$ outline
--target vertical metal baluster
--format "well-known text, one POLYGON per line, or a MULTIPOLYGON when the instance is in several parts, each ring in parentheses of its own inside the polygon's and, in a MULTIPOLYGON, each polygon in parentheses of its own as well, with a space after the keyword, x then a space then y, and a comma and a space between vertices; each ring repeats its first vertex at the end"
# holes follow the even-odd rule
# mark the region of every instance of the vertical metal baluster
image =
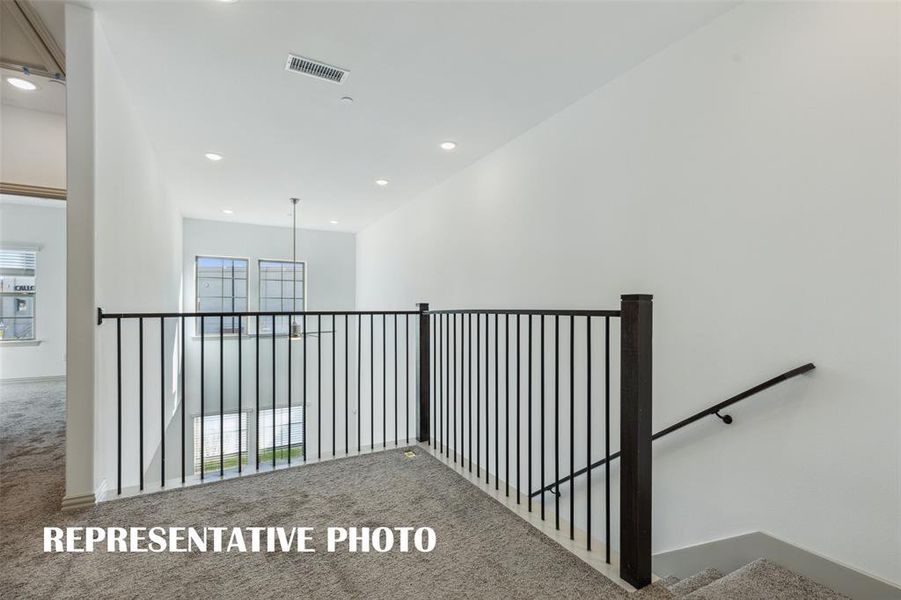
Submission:
POLYGON ((332 456, 335 457, 336 453, 336 355, 337 335, 336 316, 332 315, 332 373, 332 456))
MULTIPOLYGON (((260 342, 259 338, 260 330, 260 317, 256 314, 255 319, 255 416, 255 456, 256 470, 259 471, 260 465, 260 429, 259 425, 260 403, 260 342)), ((203 338, 201 335, 201 351, 203 347, 203 338)), ((203 319, 201 316, 201 327, 203 323, 203 319)), ((203 362, 201 359, 201 366, 203 362)), ((201 418, 201 425, 203 421, 201 418)))
POLYGON ((349 314, 344 314, 344 328, 345 336, 344 351, 344 381, 345 403, 344 422, 345 420, 345 454, 349 456, 349 375, 349 314))
POLYGON ((498 325, 499 315, 495 313, 494 318, 495 331, 494 340, 494 405, 495 409, 494 420, 495 446, 495 490, 499 489, 499 388, 499 363, 498 358, 499 332, 498 325))
POLYGON ((586 505, 586 512, 587 550, 591 551, 591 467, 591 430, 592 426, 591 411, 592 380, 591 323, 591 317, 586 315, 586 350, 587 354, 586 363, 587 367, 586 398, 586 465, 589 467, 586 472, 587 479, 586 490, 587 494, 586 505))
POLYGON ((242 362, 243 340, 243 317, 237 317, 238 331, 237 339, 238 365, 238 387, 237 394, 238 410, 237 414, 238 424, 238 473, 242 472, 242 457, 244 449, 242 448, 243 418, 242 406, 243 386, 242 362))
POLYGON ((303 313, 302 340, 302 403, 303 407, 302 414, 302 436, 303 460, 306 464, 308 455, 307 424, 308 411, 307 410, 307 352, 308 324, 306 312, 303 313))
POLYGON ((224 477, 224 317, 220 313, 219 320, 219 327, 220 331, 219 340, 219 366, 220 408, 220 428, 219 432, 220 442, 220 477, 224 477))
POLYGON ((509 497, 509 450, 510 446, 509 441, 509 387, 510 383, 509 372, 509 364, 510 360, 509 349, 509 314, 505 314, 505 496, 509 497))
POLYGON ((382 317, 382 397, 383 405, 382 409, 383 431, 383 448, 387 447, 387 433, 386 425, 387 421, 386 417, 387 409, 387 389, 386 387, 387 375, 386 330, 386 316, 384 313, 382 317))
MULTIPOLYGON (((570 459, 569 465, 570 473, 574 473, 575 469, 574 459, 575 437, 575 425, 574 416, 575 402, 574 357, 575 319, 575 315, 570 315, 570 353, 569 353, 570 365, 569 381, 570 387, 570 431, 569 435, 570 459)), ((570 508, 569 512, 570 528, 570 539, 574 541, 574 523, 575 519, 574 508, 574 483, 575 477, 571 476, 569 481, 570 487, 570 508)))
POLYGON ((357 431, 358 453, 361 452, 361 423, 362 419, 361 410, 361 386, 362 376, 361 372, 362 358, 362 314, 358 315, 357 330, 357 406, 356 416, 357 426, 357 431))
POLYGON ((452 365, 451 369, 452 375, 452 412, 453 416, 452 421, 453 462, 457 464, 457 451, 459 447, 458 440, 457 398, 458 387, 457 384, 457 333, 456 312, 452 316, 451 338, 452 356, 452 365))
POLYGON ((200 453, 199 461, 200 467, 200 479, 203 480, 205 476, 204 454, 205 448, 204 441, 205 443, 205 317, 201 316, 200 319, 200 445, 199 443, 200 453))
POLYGON ((467 355, 467 367, 468 385, 466 386, 467 398, 467 447, 468 471, 472 473, 472 386, 473 382, 472 371, 472 329, 471 314, 465 315, 466 321, 466 343, 468 352, 467 355))
POLYGON ((481 438, 481 402, 480 389, 481 391, 480 366, 480 314, 475 312, 476 320, 476 325, 475 329, 476 333, 476 358, 475 362, 476 366, 476 377, 475 381, 476 399, 476 409, 475 413, 476 419, 476 450, 475 454, 476 462, 476 472, 477 480, 480 476, 481 460, 480 446, 481 438))
POLYGON ((393 340, 394 362, 394 437, 395 447, 399 446, 398 445, 398 376, 397 329, 397 314, 393 314, 393 323, 394 335, 393 340))
POLYGON ((437 404, 438 416, 438 442, 439 454, 444 454, 444 415, 443 411, 444 403, 444 379, 445 375, 444 366, 444 314, 437 315, 438 321, 438 372, 439 376, 438 381, 438 400, 437 404))
MULTIPOLYGON (((490 359, 490 323, 491 315, 487 311, 485 314, 485 326, 484 331, 485 335, 484 354, 484 371, 485 375, 483 391, 485 400, 484 418, 485 430, 485 480, 486 484, 490 483, 489 475, 491 462, 490 451, 490 367, 489 363, 490 359)), ((480 385, 484 382, 480 381, 480 385)))
POLYGON ((410 403, 410 396, 409 392, 410 384, 410 361, 409 350, 410 328, 410 316, 408 313, 405 317, 405 351, 404 355, 405 359, 405 368, 404 372, 405 376, 406 396, 406 408, 405 412, 406 430, 406 444, 409 445, 410 403))
MULTIPOLYGON (((555 314, 554 317, 554 481, 558 483, 560 479, 559 474, 559 315, 555 314)), ((560 513, 559 509, 560 489, 559 484, 555 483, 555 529, 559 531, 560 513)))
POLYGON ((518 313, 516 316, 516 482, 517 495, 516 500, 517 504, 520 504, 521 478, 520 480, 521 465, 520 438, 521 440, 520 409, 521 383, 520 361, 521 357, 520 334, 520 316, 518 313))
POLYGON ((450 383, 452 376, 450 365, 450 316, 448 313, 445 317, 445 350, 444 354, 445 370, 445 410, 444 423, 445 433, 444 438, 445 456, 449 458, 450 448, 450 405, 451 401, 450 392, 450 383))
MULTIPOLYGON (((545 486, 545 467, 546 463, 545 450, 545 348, 545 315, 541 314, 539 323, 540 325, 540 447, 541 451, 540 474, 540 481, 542 491, 545 486)), ((545 520, 545 493, 541 492, 541 519, 545 520)))
POLYGON ((432 387, 432 392, 429 396, 429 412, 432 413, 432 428, 429 434, 429 445, 434 450, 438 441, 438 338, 438 319, 437 315, 430 315, 429 320, 429 325, 431 329, 431 334, 429 338, 432 347, 430 354, 432 361, 432 368, 431 377, 429 383, 432 387))
POLYGON ((186 404, 185 381, 186 377, 185 342, 186 333, 185 324, 185 318, 182 314, 180 318, 181 331, 180 348, 180 378, 181 430, 181 482, 185 484, 186 474, 186 404))
POLYGON ((291 435, 292 415, 292 377, 293 373, 292 364, 292 322, 296 319, 293 313, 287 319, 287 334, 286 338, 287 352, 287 367, 286 371, 287 383, 287 410, 288 414, 287 423, 287 463, 291 465, 292 439, 291 435))
POLYGON ((160 463, 161 467, 161 487, 165 487, 165 357, 164 318, 160 316, 160 356, 161 360, 160 367, 160 383, 161 387, 160 394, 161 408, 160 406, 161 428, 160 455, 161 459, 160 463))
POLYGON ((606 555, 605 559, 607 564, 611 564, 610 497, 610 469, 609 465, 610 461, 610 318, 605 316, 605 519, 606 555))
POLYGON ((321 320, 322 322, 322 315, 318 313, 317 318, 317 460, 321 460, 321 422, 322 418, 321 411, 321 407, 322 393, 321 395, 322 355, 321 348, 323 338, 321 320))
POLYGON ((276 391, 276 318, 273 313, 272 320, 272 355, 271 359, 272 365, 272 431, 273 435, 272 446, 272 468, 276 468, 276 406, 277 406, 276 391))
POLYGON ((374 377, 374 327, 375 315, 371 313, 370 318, 370 451, 375 450, 374 433, 374 424, 375 420, 374 413, 374 396, 375 392, 374 377))
POLYGON ((139 318, 139 393, 139 434, 138 438, 139 444, 139 488, 142 492, 144 488, 143 453, 143 415, 144 411, 143 406, 143 349, 144 345, 143 338, 143 318, 139 318))
POLYGON ((527 498, 527 504, 528 512, 532 511, 532 479, 533 475, 532 460, 532 399, 533 393, 532 364, 533 360, 532 351, 532 340, 533 324, 532 315, 527 315, 528 332, 527 345, 527 351, 528 355, 527 364, 527 383, 528 387, 527 392, 527 487, 528 491, 527 498))
POLYGON ((116 318, 116 338, 117 360, 117 495, 121 495, 122 483, 122 479, 121 475, 122 469, 122 390, 121 355, 121 318, 116 318))

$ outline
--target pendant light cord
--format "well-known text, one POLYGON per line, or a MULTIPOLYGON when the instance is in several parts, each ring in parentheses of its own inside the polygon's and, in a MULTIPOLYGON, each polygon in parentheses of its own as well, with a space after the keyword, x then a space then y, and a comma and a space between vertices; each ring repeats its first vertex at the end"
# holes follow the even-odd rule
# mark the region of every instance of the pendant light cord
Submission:
MULTIPOLYGON (((293 311, 296 312, 296 247, 297 227, 296 216, 298 199, 292 199, 293 205, 293 218, 292 241, 292 266, 293 276, 292 289, 293 311)), ((296 321, 296 314, 293 319, 296 321)))

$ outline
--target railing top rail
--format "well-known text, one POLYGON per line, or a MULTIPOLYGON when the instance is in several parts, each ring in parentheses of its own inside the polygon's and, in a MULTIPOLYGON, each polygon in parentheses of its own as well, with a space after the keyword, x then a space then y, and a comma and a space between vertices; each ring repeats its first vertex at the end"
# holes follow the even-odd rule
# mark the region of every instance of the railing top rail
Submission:
POLYGON ((554 316, 581 316, 604 317, 620 317, 621 313, 620 310, 575 309, 445 309, 443 310, 429 310, 425 314, 484 314, 554 316))
POLYGON ((357 315, 420 315, 420 311, 388 311, 384 310, 342 311, 257 311, 231 312, 147 312, 125 313, 107 313, 98 308, 98 324, 105 320, 144 318, 150 319, 157 318, 178 318, 182 317, 191 318, 207 317, 211 318, 226 317, 254 317, 259 316, 263 317, 280 316, 334 316, 357 315))

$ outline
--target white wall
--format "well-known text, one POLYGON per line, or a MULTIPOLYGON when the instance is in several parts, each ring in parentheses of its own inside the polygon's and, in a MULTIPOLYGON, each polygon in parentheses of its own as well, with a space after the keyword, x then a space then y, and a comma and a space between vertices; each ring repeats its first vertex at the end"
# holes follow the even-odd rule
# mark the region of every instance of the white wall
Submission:
POLYGON ((66 189, 66 117, 60 114, 38 111, 2 104, 0 108, 0 168, 0 181, 4 182, 66 189))
MULTIPOLYGON (((97 305, 109 312, 178 311, 181 306, 182 219, 165 188, 156 153, 136 113, 103 33, 102 22, 95 18, 94 51, 94 131, 95 162, 94 175, 95 294, 97 305)), ((178 362, 176 324, 173 320, 166 323, 162 360, 160 356, 160 323, 154 320, 145 324, 145 367, 143 465, 149 465, 160 442, 161 431, 175 412, 178 394, 173 367, 178 362), (159 375, 161 360, 165 361, 165 387, 161 398, 159 375)), ((116 426, 117 406, 116 383, 116 322, 108 321, 94 327, 97 337, 97 386, 95 420, 95 478, 98 485, 116 486, 116 426)), ((134 320, 122 322, 123 400, 122 416, 123 430, 123 487, 137 482, 139 473, 138 450, 139 439, 137 374, 138 370, 137 324, 134 320)))
POLYGON ((899 151, 898 6, 891 3, 749 3, 729 12, 357 235, 358 306, 399 309, 422 299, 437 307, 617 307, 620 293, 652 293, 655 297, 655 430, 791 367, 813 360, 818 370, 730 410, 737 421, 728 428, 710 418, 655 445, 654 548, 655 552, 758 529, 897 582, 901 582, 899 498, 899 151))
POLYGON ((60 377, 65 375, 66 339, 66 215, 65 202, 0 196, 0 245, 11 245, 15 247, 31 247, 37 249, 35 338, 39 345, 0 344, 0 380, 31 378, 60 377))

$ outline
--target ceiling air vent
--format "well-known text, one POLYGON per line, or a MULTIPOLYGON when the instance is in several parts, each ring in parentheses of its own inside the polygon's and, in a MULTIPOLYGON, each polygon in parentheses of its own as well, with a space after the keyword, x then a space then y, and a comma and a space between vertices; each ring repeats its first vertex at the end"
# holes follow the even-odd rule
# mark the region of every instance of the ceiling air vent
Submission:
POLYGON ((337 84, 342 84, 350 71, 308 58, 289 54, 285 67, 286 70, 333 82, 337 84))

